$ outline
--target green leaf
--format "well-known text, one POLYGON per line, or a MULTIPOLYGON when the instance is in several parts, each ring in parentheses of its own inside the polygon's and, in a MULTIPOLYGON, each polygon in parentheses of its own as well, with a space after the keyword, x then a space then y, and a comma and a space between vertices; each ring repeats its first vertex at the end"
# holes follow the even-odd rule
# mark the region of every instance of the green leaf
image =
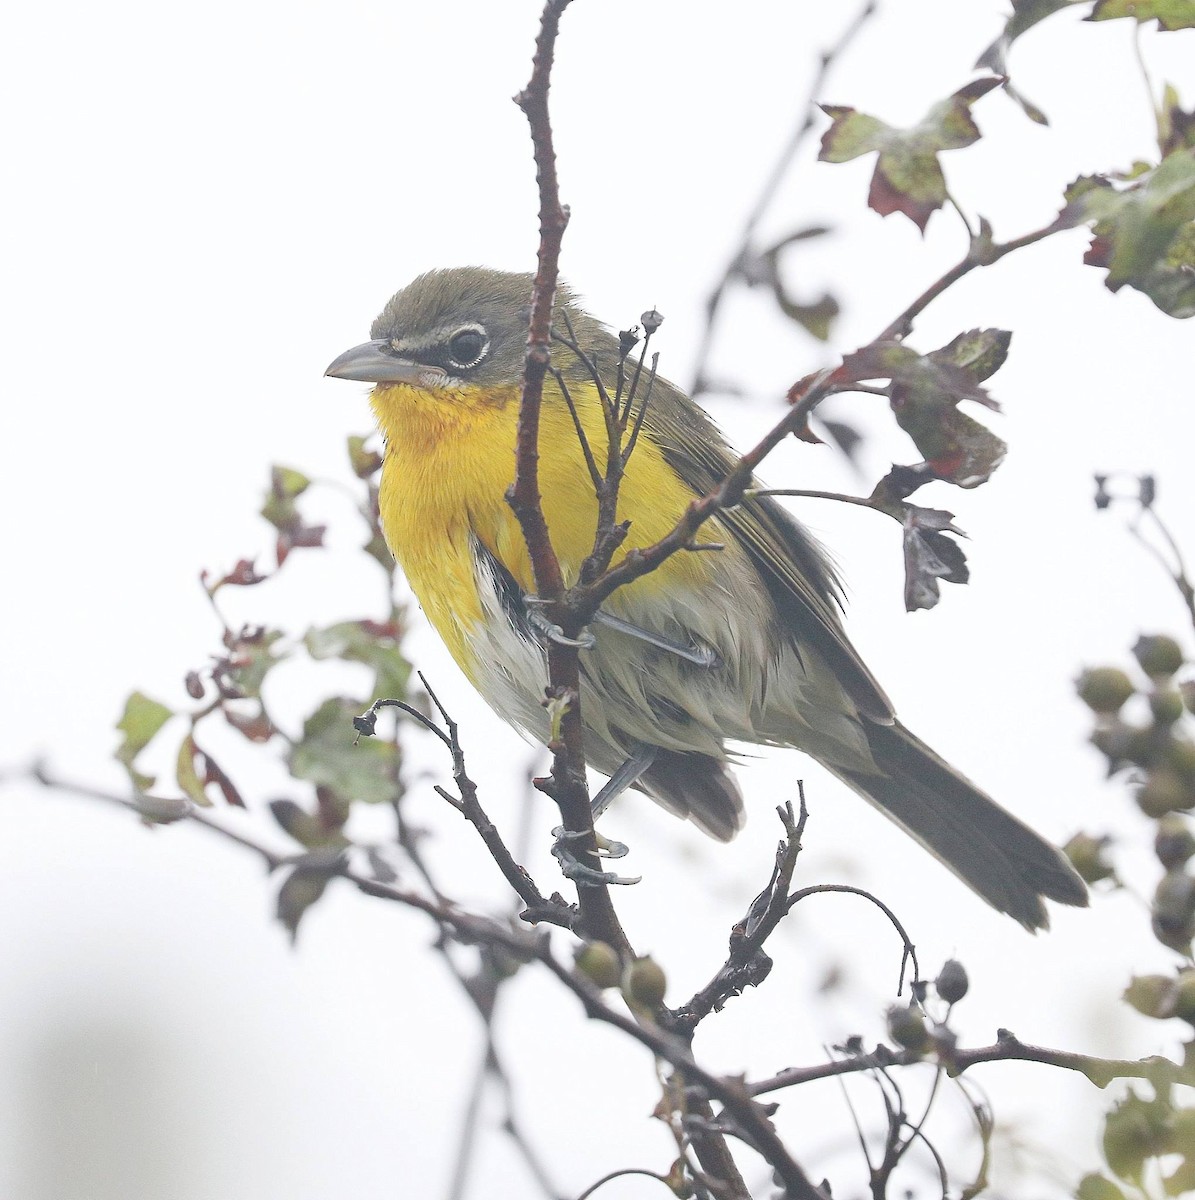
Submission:
POLYGON ((977 380, 982 381, 996 372, 1006 360, 1011 340, 1011 332, 997 329, 974 329, 969 332, 957 335, 950 343, 930 353, 929 357, 937 361, 951 363, 964 369, 977 380))
POLYGON ((1195 112, 1182 109, 1180 98, 1174 86, 1168 83, 1164 89, 1158 117, 1160 150, 1164 157, 1183 147, 1195 147, 1195 112))
POLYGON ((292 775, 326 787, 342 799, 378 803, 390 802, 398 793, 397 779, 401 760, 396 747, 382 739, 370 738, 356 742, 351 719, 363 711, 367 704, 345 698, 330 698, 305 723, 302 738, 291 750, 288 760, 292 775))
POLYGON ((128 770, 135 788, 143 792, 154 784, 154 778, 143 774, 134 768, 134 761, 174 713, 171 709, 138 691, 128 696, 123 713, 116 727, 124 736, 115 756, 128 770))
POLYGON ((309 487, 311 482, 310 478, 303 473, 295 469, 275 464, 271 468, 271 489, 274 495, 285 498, 292 499, 303 493, 309 487))
POLYGON ((967 489, 983 484, 1003 461, 1007 448, 1003 441, 983 425, 957 410, 960 400, 971 399, 995 410, 999 406, 979 384, 980 373, 989 374, 1001 363, 1009 341, 1002 330, 973 331, 926 356, 899 342, 873 343, 844 358, 841 371, 854 381, 881 378, 890 379, 889 398, 898 425, 908 434, 937 477, 967 489), (956 356, 971 366, 952 361, 956 356))
POLYGON ((338 658, 365 664, 375 669, 374 698, 402 699, 406 695, 411 666, 400 653, 399 645, 403 630, 398 621, 381 622, 359 620, 339 623, 323 629, 310 629, 304 637, 304 643, 312 657, 318 659, 338 658))
POLYGON ((820 161, 844 162, 874 151, 878 156, 869 194, 869 206, 882 216, 901 211, 923 231, 930 215, 944 204, 948 194, 938 155, 943 151, 967 147, 981 136, 969 112, 973 103, 1002 81, 989 77, 973 81, 933 107, 920 123, 908 129, 893 128, 878 119, 848 107, 821 105, 822 109, 833 121, 823 136, 820 161))
POLYGON ((1163 311, 1180 319, 1195 315, 1195 149, 1185 147, 1168 154, 1157 167, 1120 188, 1104 177, 1078 179, 1067 192, 1069 202, 1062 219, 1094 222, 1094 238, 1084 260, 1087 264, 1108 269, 1105 285, 1113 292, 1128 284, 1145 294, 1163 311))
POLYGON ((1125 1200, 1123 1191, 1107 1178, 1099 1174, 1092 1173, 1083 1177, 1076 1191, 1076 1200, 1125 1200))
POLYGON ((367 479, 376 473, 382 466, 382 455, 368 446, 369 438, 360 436, 349 436, 348 441, 348 452, 351 469, 356 476, 362 479, 367 479))
POLYGON ((212 803, 206 794, 203 781, 196 768, 196 760, 201 754, 192 737, 189 733, 180 744, 176 762, 176 780, 183 793, 197 805, 209 807, 212 803))
POLYGON ((1195 27, 1195 0, 1097 0, 1092 13, 1086 20, 1097 21, 1134 17, 1139 24, 1156 19, 1161 29, 1171 31, 1195 27))
POLYGON ((291 934, 292 943, 296 937, 299 925, 304 915, 322 896, 332 875, 326 868, 300 864, 284 880, 278 893, 276 910, 278 918, 291 934))
POLYGON ((216 672, 226 698, 259 698, 264 681, 268 673, 288 656, 286 652, 275 654, 274 647, 283 636, 282 631, 251 627, 242 630, 233 638, 228 657, 217 664, 216 672))
POLYGON ((1104 1156, 1113 1173, 1125 1180, 1140 1181, 1146 1160, 1169 1152, 1173 1139, 1174 1108, 1164 1099, 1145 1100, 1131 1092, 1107 1115, 1103 1139, 1104 1156))
POLYGON ((306 526, 294 500, 309 487, 311 481, 306 475, 293 469, 275 465, 271 470, 271 487, 260 514, 279 531, 276 547, 277 564, 281 566, 293 548, 300 547, 322 547, 326 526, 306 526))

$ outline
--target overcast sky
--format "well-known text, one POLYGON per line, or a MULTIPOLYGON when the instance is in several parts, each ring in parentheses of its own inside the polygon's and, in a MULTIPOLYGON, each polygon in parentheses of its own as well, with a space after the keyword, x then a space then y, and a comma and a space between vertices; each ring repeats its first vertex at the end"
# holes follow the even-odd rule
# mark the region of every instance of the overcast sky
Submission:
MULTIPOLYGON (((64 774, 119 787, 111 729, 132 687, 182 705, 182 676, 218 646, 197 571, 268 553, 271 532, 254 514, 272 461, 345 482, 344 438, 369 428, 364 388, 321 378, 328 361, 359 341, 390 294, 423 269, 466 263, 530 270, 535 260, 535 192, 524 120, 509 98, 526 82, 537 2, 118 3, 25 6, 9 15, 0 55, 8 178, 0 302, 8 352, 0 459, 6 563, 2 764, 45 753, 64 774)), ((0 877, 0 1194, 25 1197, 316 1198, 444 1195, 461 1105, 478 1058, 477 1023, 433 953, 426 922, 337 888, 310 917, 295 954, 270 918, 271 889, 254 860, 193 828, 145 831, 117 811, 13 786, 0 807, 6 866, 0 877)), ((988 418, 1012 450, 990 486, 924 492, 971 534, 972 586, 948 589, 934 613, 903 614, 896 527, 866 511, 807 501, 797 511, 832 547, 851 586, 850 632, 910 726, 1050 838, 1121 825, 1140 838, 1119 788, 1105 786, 1071 682, 1083 664, 1122 659, 1140 631, 1183 631, 1180 605, 1117 515, 1092 511, 1093 470, 1155 471, 1172 529, 1194 554, 1190 324, 1172 321, 1130 289, 1110 295, 1072 232, 975 274, 926 313, 910 342, 925 351, 976 325, 1013 329, 1012 357, 990 383, 1006 414, 988 418)), ((833 40, 850 7, 756 0, 716 10, 673 0, 578 0, 564 20, 554 96, 563 197, 573 206, 562 269, 596 314, 619 328, 658 307, 663 373, 690 381, 705 300, 808 89, 817 52, 833 40)), ((976 982, 958 1017, 966 1041, 986 1042, 1002 1024, 1028 1040, 1128 1056, 1170 1049, 1165 1027, 1132 1019, 1114 1002, 1132 970, 1162 963, 1133 896, 1097 900, 1094 913, 1056 912, 1055 932, 1033 939, 986 908, 856 798, 792 751, 741 768, 752 820, 740 841, 721 849, 634 796, 607 818, 646 881, 620 898, 633 941, 662 957, 678 1000, 717 966, 730 920, 765 880, 778 828, 769 811, 805 777, 813 812, 801 879, 850 878, 897 903, 930 972, 957 953, 976 982)), ((871 161, 819 166, 814 138, 789 175, 764 230, 832 223, 836 232, 792 259, 798 289, 836 291, 846 310, 829 348, 786 326, 761 295, 735 295, 717 341, 714 366, 744 394, 709 398, 715 415, 742 445, 774 420, 790 382, 869 339, 964 250, 959 222, 939 212, 923 238, 908 221, 864 210, 871 161)), ((1039 129, 997 91, 975 106, 984 141, 944 158, 951 189, 1005 239, 1048 222, 1069 179, 1153 154, 1151 116, 1126 21, 1087 26, 1062 13, 1022 39, 1011 60, 1018 84, 1053 120, 1039 129)), ((628 1163, 666 1169, 670 1154, 648 1059, 582 1019, 532 975, 512 987, 507 1046, 524 1116, 565 1193, 628 1163), (584 1037, 608 1091, 579 1093, 552 1049, 584 1037)), ((829 897, 777 942, 775 978, 712 1022, 697 1047, 716 1068, 757 1074, 822 1057, 822 1046, 857 1032, 877 1039, 900 961, 891 933, 871 912, 829 897), (850 983, 829 1002, 803 1000, 844 948, 850 983)), ((822 97, 908 125, 961 84, 1000 26, 1002 4, 888 0, 831 77, 822 97)), ((305 626, 381 611, 376 573, 354 561, 358 532, 344 498, 330 488, 312 497, 339 553, 296 562, 287 582, 230 598, 230 617, 305 626)), ((1094 1088, 1035 1067, 991 1067, 982 1082, 1027 1141, 1055 1153, 1061 1187, 1096 1161, 1094 1088)), ((528 749, 478 702, 429 630, 415 629, 408 648, 460 722, 496 817, 512 826, 528 749)), ((763 473, 771 483, 858 491, 914 451, 861 396, 835 411, 875 430, 857 477, 831 449, 786 445, 763 473)), ((849 1114, 828 1084, 805 1100, 786 1096, 780 1125, 808 1162, 853 1161, 849 1114)), ((433 854, 463 896, 493 904, 486 863, 423 782, 419 818, 438 830, 433 854)), ((495 1133, 481 1147, 476 1196, 533 1195, 510 1146, 495 1133)), ((1190 33, 1141 37, 1153 73, 1195 100, 1190 33)), ((532 863, 550 891, 549 811, 539 807, 532 863)), ((297 721, 316 683, 297 678, 276 704, 297 721)), ((610 1186, 610 1200, 647 1194, 642 1179, 610 1186)))

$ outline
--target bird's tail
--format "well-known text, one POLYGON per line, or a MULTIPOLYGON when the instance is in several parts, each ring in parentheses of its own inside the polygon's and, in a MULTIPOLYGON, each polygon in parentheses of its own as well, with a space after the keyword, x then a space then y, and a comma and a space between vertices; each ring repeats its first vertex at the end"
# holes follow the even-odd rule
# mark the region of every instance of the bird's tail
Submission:
POLYGON ((908 832, 997 910, 1007 913, 1031 931, 1049 926, 1043 896, 1067 905, 1087 906, 1086 886, 1059 850, 1003 809, 899 723, 867 726, 868 742, 879 773, 835 769, 836 774, 908 832))

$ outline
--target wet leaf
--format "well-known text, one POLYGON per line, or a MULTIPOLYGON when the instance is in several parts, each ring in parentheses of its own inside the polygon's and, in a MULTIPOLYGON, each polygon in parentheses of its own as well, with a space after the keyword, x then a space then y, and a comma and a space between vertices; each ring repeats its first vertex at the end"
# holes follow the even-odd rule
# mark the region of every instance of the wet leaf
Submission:
POLYGON ((909 505, 903 524, 903 546, 905 569, 904 601, 907 611, 933 608, 940 600, 939 581, 964 584, 969 581, 969 570, 963 550, 947 533, 962 534, 952 523, 952 513, 909 505))
POLYGON ((898 424, 907 433, 937 477, 967 489, 983 484, 1003 461, 1007 448, 1002 440, 983 425, 957 410, 960 400, 971 399, 995 410, 999 407, 978 381, 999 367, 1009 340, 1004 331, 986 330, 963 335, 930 355, 922 355, 900 342, 873 343, 844 358, 840 373, 852 380, 889 379, 889 399, 898 424))
POLYGON ((966 147, 979 139, 980 133, 970 114, 973 103, 1001 82, 998 78, 976 79, 930 109, 920 123, 908 129, 898 129, 849 107, 822 105, 832 124, 823 136, 820 161, 844 162, 868 153, 878 153, 869 196, 869 206, 882 216, 901 211, 923 231, 930 215, 946 202, 947 190, 938 155, 944 151, 966 147))

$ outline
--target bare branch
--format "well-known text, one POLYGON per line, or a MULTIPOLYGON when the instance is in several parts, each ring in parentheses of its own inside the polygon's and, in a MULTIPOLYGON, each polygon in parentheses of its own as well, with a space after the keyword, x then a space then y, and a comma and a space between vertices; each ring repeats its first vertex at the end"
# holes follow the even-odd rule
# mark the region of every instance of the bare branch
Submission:
MULTIPOLYGON (((547 0, 542 10, 530 80, 516 100, 529 122, 539 196, 539 266, 534 280, 517 436, 515 480, 507 496, 523 531, 539 596, 557 603, 564 593, 563 573, 550 539, 539 489, 539 424, 544 382, 550 363, 551 320, 559 274, 559 255, 569 213, 560 200, 548 98, 559 21, 570 0, 547 0)), ((585 774, 578 651, 575 647, 548 640, 549 701, 560 709, 559 733, 550 746, 553 758, 551 778, 537 783, 558 805, 575 856, 594 876, 577 885, 581 920, 587 935, 607 942, 626 955, 631 951, 604 883, 600 882, 600 866, 585 774)), ((547 613, 568 638, 575 638, 582 625, 566 607, 552 602, 547 613)))

